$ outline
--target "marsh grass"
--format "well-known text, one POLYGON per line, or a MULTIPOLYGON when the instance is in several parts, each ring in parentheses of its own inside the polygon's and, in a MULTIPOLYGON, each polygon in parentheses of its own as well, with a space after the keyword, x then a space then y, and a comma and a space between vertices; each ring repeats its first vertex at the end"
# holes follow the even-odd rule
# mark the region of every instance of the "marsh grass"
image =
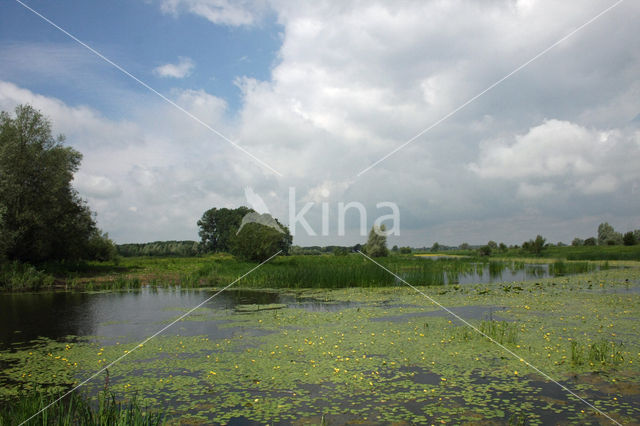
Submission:
POLYGON ((493 320, 491 321, 482 321, 479 326, 478 329, 486 335, 501 344, 517 344, 519 330, 518 325, 515 323, 503 321, 497 321, 493 320))
POLYGON ((575 366, 585 365, 587 362, 591 366, 614 366, 624 362, 624 357, 622 351, 623 344, 609 341, 603 339, 593 343, 587 344, 573 340, 571 342, 571 363, 575 366))
MULTIPOLYGON (((164 415, 157 412, 146 412, 135 397, 125 402, 119 402, 112 392, 102 392, 98 397, 97 403, 92 403, 89 397, 78 393, 74 393, 48 408, 25 424, 32 426, 38 425, 47 426, 94 425, 120 425, 147 426, 164 424, 164 415)), ((0 426, 20 424, 47 406, 50 402, 56 400, 57 396, 41 392, 32 391, 21 396, 0 407, 0 426)))

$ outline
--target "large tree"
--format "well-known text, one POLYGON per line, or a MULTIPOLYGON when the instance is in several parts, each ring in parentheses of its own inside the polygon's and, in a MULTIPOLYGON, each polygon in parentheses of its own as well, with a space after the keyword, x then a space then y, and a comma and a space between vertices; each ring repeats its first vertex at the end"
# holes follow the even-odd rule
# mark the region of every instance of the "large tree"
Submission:
POLYGON ((79 259, 88 257, 91 241, 101 237, 90 210, 71 185, 74 173, 78 170, 82 156, 79 152, 63 145, 64 137, 52 137, 50 121, 31 106, 23 105, 15 108, 15 117, 4 111, 0 115, 0 255, 10 259, 28 262, 39 262, 48 260, 79 259))
POLYGON ((230 242, 232 254, 240 259, 259 262, 266 260, 280 250, 282 255, 288 255, 292 242, 292 237, 287 227, 284 226, 275 219, 268 215, 273 224, 265 224, 266 221, 251 221, 244 224, 237 234, 234 234, 230 242))
POLYGON ((622 235, 614 230, 613 226, 612 226, 606 222, 600 224, 598 228, 598 245, 622 245, 622 235))
POLYGON ((232 238, 240 227, 242 219, 245 215, 253 210, 247 207, 242 206, 236 209, 220 208, 213 208, 205 212, 202 217, 197 223, 200 229, 199 234, 204 251, 211 252, 229 252, 231 247, 230 243, 232 238))
POLYGON ((385 225, 383 224, 378 227, 374 225, 371 230, 369 234, 368 241, 364 247, 364 251, 368 256, 373 257, 383 257, 388 256, 387 239, 385 232, 385 225))

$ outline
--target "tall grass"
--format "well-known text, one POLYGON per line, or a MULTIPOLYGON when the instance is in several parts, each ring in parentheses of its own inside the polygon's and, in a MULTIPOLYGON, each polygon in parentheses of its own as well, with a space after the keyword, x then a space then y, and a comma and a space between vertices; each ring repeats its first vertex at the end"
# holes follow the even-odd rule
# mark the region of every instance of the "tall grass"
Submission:
POLYGON ((28 290, 37 290, 43 288, 47 288, 52 286, 54 282, 54 277, 44 272, 37 269, 33 266, 15 261, 14 262, 0 263, 0 290, 4 289, 13 291, 28 290))
MULTIPOLYGON (((261 267, 243 279, 240 284, 244 287, 301 288, 333 288, 356 287, 373 287, 403 285, 402 281, 357 253, 345 256, 291 256, 277 258, 261 267)), ((414 285, 442 285, 447 282, 456 283, 461 274, 478 272, 482 270, 482 266, 463 260, 440 259, 436 260, 426 260, 410 256, 393 256, 376 260, 399 277, 414 285)), ((181 281, 185 286, 218 285, 227 284, 256 265, 223 258, 217 258, 207 262, 197 271, 184 275, 181 281)))
POLYGON ((518 331, 519 333, 518 324, 504 321, 494 321, 482 321, 478 327, 481 332, 501 344, 516 344, 518 339, 518 331))
POLYGON ((573 340, 571 342, 571 364, 578 366, 588 363, 592 366, 601 365, 616 365, 621 363, 625 360, 622 354, 622 344, 608 341, 604 339, 588 344, 573 340))
MULTIPOLYGON (((46 426, 95 425, 118 425, 149 426, 162 424, 164 420, 164 415, 156 412, 146 412, 135 397, 127 402, 118 402, 112 392, 103 392, 99 395, 97 404, 92 403, 87 396, 75 392, 62 400, 52 405, 37 416, 25 423, 31 426, 39 425, 46 426)), ((41 392, 32 391, 0 406, 0 426, 20 424, 25 421, 57 399, 55 396, 41 392)))

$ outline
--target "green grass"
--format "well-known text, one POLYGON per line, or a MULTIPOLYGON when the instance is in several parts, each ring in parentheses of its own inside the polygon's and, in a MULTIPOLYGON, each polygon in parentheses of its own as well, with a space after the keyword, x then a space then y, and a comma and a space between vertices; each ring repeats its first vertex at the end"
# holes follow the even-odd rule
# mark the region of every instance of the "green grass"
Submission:
MULTIPOLYGON (((145 412, 135 397, 126 402, 118 402, 114 394, 102 392, 94 405, 88 397, 81 394, 75 393, 52 405, 37 416, 27 422, 26 425, 58 426, 79 425, 119 425, 148 426, 162 424, 164 416, 156 412, 145 412)), ((23 394, 0 407, 0 426, 20 424, 25 421, 57 399, 58 397, 41 392, 33 391, 29 393, 23 394)))
MULTIPOLYGON (((383 287, 404 285, 401 279, 405 280, 413 285, 428 286, 459 282, 464 275, 488 273, 491 278, 497 279, 508 270, 515 272, 529 267, 529 260, 510 257, 505 259, 460 257, 432 259, 410 255, 395 255, 375 260, 401 278, 397 278, 358 253, 343 256, 324 255, 308 256, 303 255, 279 256, 263 265, 241 280, 237 286, 252 288, 286 288, 290 289, 313 288, 383 287)), ((46 271, 56 275, 55 288, 82 290, 124 290, 137 289, 144 286, 161 287, 179 286, 183 288, 212 287, 225 286, 256 267, 256 263, 240 261, 227 254, 215 254, 201 257, 169 258, 150 257, 126 258, 113 262, 92 262, 75 265, 48 265, 46 271)), ((6 283, 3 288, 11 291, 30 290, 52 286, 54 282, 51 275, 30 267, 3 269, 6 283)), ((608 261, 599 265, 594 262, 558 260, 549 264, 549 272, 554 276, 567 275, 608 268, 608 261)))

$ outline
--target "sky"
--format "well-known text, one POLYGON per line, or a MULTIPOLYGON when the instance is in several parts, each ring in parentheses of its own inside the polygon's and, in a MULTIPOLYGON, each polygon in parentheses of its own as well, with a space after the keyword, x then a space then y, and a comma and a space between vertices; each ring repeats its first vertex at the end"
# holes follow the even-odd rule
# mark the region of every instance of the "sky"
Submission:
POLYGON ((54 131, 85 156, 72 184, 97 214, 97 223, 116 243, 198 239, 197 221, 208 208, 249 205, 248 192, 282 222, 289 225, 297 214, 309 223, 313 236, 297 220, 294 245, 350 245, 364 242, 359 223, 367 229, 390 212, 388 202, 398 206, 397 235, 389 235, 388 245, 483 244, 490 240, 517 245, 541 233, 550 243, 594 236, 599 223, 608 222, 621 232, 640 228, 640 26, 640 3, 635 1, 591 0, 564 2, 541 0, 360 1, 198 0, 115 0, 110 2, 11 0, 0 3, 0 110, 12 111, 16 105, 30 103, 51 119, 54 131), (363 222, 355 208, 345 212, 345 235, 339 235, 340 204, 361 203, 367 216, 363 222))

